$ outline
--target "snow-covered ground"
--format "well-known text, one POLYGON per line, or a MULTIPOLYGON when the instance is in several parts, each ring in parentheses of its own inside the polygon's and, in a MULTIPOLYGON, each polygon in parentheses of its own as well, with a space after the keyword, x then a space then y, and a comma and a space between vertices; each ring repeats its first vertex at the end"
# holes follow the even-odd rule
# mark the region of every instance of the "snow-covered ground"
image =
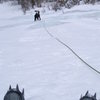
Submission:
POLYGON ((48 12, 41 14, 42 20, 35 22, 33 20, 33 15, 32 10, 25 15, 19 10, 15 7, 9 7, 8 4, 0 5, 0 99, 3 100, 3 96, 4 96, 10 84, 14 87, 19 83, 20 89, 25 88, 25 96, 26 100, 79 100, 81 94, 84 94, 89 89, 92 94, 97 92, 97 98, 100 98, 100 75, 97 74, 89 68, 83 63, 68 49, 53 38, 49 36, 49 35, 44 28, 44 25, 46 25, 47 29, 56 37, 71 47, 81 57, 95 68, 100 71, 100 28, 100 5, 83 5, 73 8, 69 10, 67 9, 63 9, 63 12, 61 11, 55 13, 53 12, 48 12))

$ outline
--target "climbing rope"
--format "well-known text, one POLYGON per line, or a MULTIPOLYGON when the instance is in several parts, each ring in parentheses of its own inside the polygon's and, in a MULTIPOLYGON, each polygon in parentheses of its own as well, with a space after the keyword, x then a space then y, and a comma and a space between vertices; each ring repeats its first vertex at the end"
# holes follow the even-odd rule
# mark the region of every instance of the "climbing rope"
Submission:
POLYGON ((45 21, 44 22, 43 27, 45 30, 49 35, 60 43, 67 48, 80 60, 91 69, 100 75, 100 71, 99 71, 93 67, 80 57, 72 48, 63 42, 58 38, 53 35, 52 35, 51 31, 50 33, 46 26, 45 21))

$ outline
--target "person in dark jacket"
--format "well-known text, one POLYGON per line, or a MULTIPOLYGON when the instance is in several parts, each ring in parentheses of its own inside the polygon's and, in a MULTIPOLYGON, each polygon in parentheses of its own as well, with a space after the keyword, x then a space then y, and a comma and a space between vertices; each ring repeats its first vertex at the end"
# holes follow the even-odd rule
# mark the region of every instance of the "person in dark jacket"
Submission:
POLYGON ((40 13, 40 11, 38 11, 38 20, 41 20, 40 13))
POLYGON ((34 16, 34 21, 41 20, 40 13, 39 11, 34 11, 36 12, 34 16))

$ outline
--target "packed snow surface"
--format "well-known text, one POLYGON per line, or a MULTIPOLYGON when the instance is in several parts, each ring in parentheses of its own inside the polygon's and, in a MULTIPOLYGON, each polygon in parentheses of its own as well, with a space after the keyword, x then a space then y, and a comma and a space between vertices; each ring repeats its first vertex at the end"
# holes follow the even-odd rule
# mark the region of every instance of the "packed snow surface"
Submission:
POLYGON ((46 12, 41 14, 42 20, 35 22, 33 21, 34 11, 30 11, 25 15, 16 7, 12 7, 7 4, 0 4, 0 100, 2 100, 10 84, 14 87, 19 83, 20 89, 25 88, 25 96, 26 100, 79 100, 81 94, 84 94, 88 90, 93 94, 97 91, 97 98, 100 98, 100 75, 92 70, 82 62, 67 48, 50 36, 47 32, 44 27, 46 27, 50 33, 54 36, 58 38, 69 46, 81 57, 88 63, 98 70, 100 71, 100 14, 100 5, 83 5, 75 7, 71 9, 63 9, 57 12, 51 11, 46 12))

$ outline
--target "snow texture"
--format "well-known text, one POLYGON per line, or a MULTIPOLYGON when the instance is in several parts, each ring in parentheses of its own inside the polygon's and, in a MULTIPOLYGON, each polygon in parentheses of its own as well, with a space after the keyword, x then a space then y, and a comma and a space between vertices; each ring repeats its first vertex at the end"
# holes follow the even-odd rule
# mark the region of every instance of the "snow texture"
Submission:
POLYGON ((57 41, 53 38, 49 36, 49 35, 44 28, 44 25, 46 25, 47 29, 56 37, 68 45, 87 62, 95 68, 100 71, 100 14, 100 5, 82 5, 77 7, 73 7, 73 8, 69 10, 64 8, 63 11, 59 11, 55 13, 51 11, 45 13, 41 13, 42 21, 33 22, 34 11, 30 11, 25 15, 16 7, 11 7, 6 3, 1 5, 0 6, 0 100, 2 100, 10 84, 14 87, 19 83, 20 89, 25 88, 25 96, 26 100, 79 100, 81 94, 84 94, 88 89, 92 94, 97 92, 97 98, 100 98, 100 76, 93 71, 87 66, 78 59, 72 52, 57 41))

